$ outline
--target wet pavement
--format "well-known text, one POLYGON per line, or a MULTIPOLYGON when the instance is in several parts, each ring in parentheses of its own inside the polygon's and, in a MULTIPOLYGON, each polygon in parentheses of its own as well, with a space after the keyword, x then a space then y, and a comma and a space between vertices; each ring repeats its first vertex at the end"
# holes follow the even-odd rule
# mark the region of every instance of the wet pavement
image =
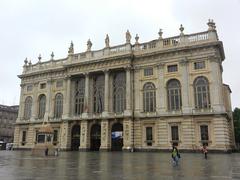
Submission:
POLYGON ((152 180, 150 179, 165 180, 179 179, 188 180, 206 180, 210 179, 217 180, 240 179, 240 153, 226 154, 210 154, 206 161, 201 153, 182 153, 179 166, 173 166, 171 160, 171 155, 168 153, 133 153, 111 152, 61 152, 60 156, 56 157, 37 157, 31 156, 31 151, 0 151, 0 180, 33 180, 44 180, 49 179, 56 180, 69 179, 73 180, 77 179, 86 180, 95 180, 99 179, 104 180, 119 180, 123 179, 130 180, 152 180))

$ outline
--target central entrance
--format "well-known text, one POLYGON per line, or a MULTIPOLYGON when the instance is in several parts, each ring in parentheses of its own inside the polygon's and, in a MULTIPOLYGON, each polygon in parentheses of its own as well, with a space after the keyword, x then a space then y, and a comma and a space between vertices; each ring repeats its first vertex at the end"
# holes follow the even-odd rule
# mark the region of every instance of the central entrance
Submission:
POLYGON ((77 124, 72 127, 71 140, 71 150, 73 151, 77 151, 79 150, 80 142, 80 125, 77 124))
POLYGON ((101 143, 101 126, 98 124, 94 124, 93 126, 92 124, 91 131, 91 141, 90 150, 93 151, 99 151, 101 143))
POLYGON ((112 126, 111 137, 111 150, 114 151, 122 151, 123 143, 123 125, 120 123, 116 123, 112 126))

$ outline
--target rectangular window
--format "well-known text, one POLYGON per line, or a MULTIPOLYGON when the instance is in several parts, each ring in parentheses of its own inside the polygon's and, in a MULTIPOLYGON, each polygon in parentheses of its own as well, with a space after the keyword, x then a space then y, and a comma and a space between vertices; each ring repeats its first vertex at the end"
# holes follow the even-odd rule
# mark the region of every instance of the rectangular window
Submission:
POLYGON ((201 125, 200 128, 201 138, 201 142, 202 140, 203 145, 208 145, 209 136, 208 133, 208 126, 206 125, 201 125))
POLYGON ((172 140, 173 141, 179 141, 179 135, 178 130, 178 126, 171 126, 172 140))
POLYGON ((58 139, 58 130, 54 130, 53 139, 53 145, 57 145, 58 141, 57 143, 58 139))
POLYGON ((205 67, 205 61, 201 61, 197 62, 194 62, 194 68, 195 70, 200 69, 204 69, 205 67))
POLYGON ((56 87, 62 87, 63 85, 63 81, 62 80, 58 80, 56 83, 56 87))
POLYGON ((44 143, 45 141, 45 134, 38 134, 37 137, 37 142, 40 143, 44 143))
POLYGON ((32 91, 33 87, 32 85, 28 85, 27 88, 28 93, 30 91, 32 91))
POLYGON ((148 146, 152 146, 152 142, 153 138, 152 133, 152 127, 146 127, 146 141, 148 146))
POLYGON ((23 147, 26 143, 26 131, 22 131, 22 145, 23 147))
POLYGON ((153 75, 153 68, 145 68, 144 71, 144 76, 149 76, 153 75))
POLYGON ((40 89, 45 89, 46 87, 46 83, 42 83, 41 85, 40 83, 40 89))
POLYGON ((167 65, 168 72, 177 72, 178 70, 178 66, 176 65, 169 65, 168 67, 167 65))

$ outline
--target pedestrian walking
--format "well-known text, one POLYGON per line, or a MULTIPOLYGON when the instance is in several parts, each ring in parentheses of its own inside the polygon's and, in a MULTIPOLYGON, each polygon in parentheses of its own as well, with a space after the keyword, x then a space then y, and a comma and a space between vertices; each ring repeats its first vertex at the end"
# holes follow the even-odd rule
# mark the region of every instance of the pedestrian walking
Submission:
POLYGON ((205 159, 207 159, 207 152, 208 154, 207 146, 205 145, 203 145, 202 151, 204 155, 205 159))
POLYGON ((171 155, 172 153, 173 164, 177 166, 178 164, 178 163, 180 156, 179 152, 176 146, 173 146, 172 152, 171 155))

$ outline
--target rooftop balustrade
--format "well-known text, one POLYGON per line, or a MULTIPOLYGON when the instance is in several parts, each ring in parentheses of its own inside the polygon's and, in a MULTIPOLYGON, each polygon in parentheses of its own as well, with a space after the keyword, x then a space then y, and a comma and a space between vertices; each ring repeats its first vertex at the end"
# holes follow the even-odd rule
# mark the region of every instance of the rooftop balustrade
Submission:
POLYGON ((198 33, 190 34, 183 34, 184 29, 181 25, 180 30, 181 32, 179 36, 177 36, 166 38, 162 38, 162 31, 158 34, 160 35, 159 39, 153 40, 149 42, 139 43, 138 40, 139 38, 137 34, 136 39, 135 45, 130 43, 131 37, 130 33, 126 34, 126 43, 121 45, 113 46, 109 46, 109 38, 105 48, 99 50, 93 51, 91 49, 92 44, 90 40, 88 42, 88 51, 81 53, 74 53, 73 43, 72 42, 68 52, 69 53, 67 58, 56 60, 53 59, 53 52, 52 55, 52 59, 45 62, 41 62, 41 56, 38 63, 32 65, 26 58, 24 67, 23 74, 28 74, 28 73, 53 69, 63 68, 64 66, 81 62, 89 62, 92 60, 111 57, 114 56, 120 56, 126 54, 130 54, 130 53, 135 55, 140 54, 156 51, 163 51, 169 49, 173 49, 177 47, 180 47, 198 45, 204 43, 218 41, 218 37, 215 28, 215 24, 211 19, 208 23, 209 27, 208 31, 198 33))

